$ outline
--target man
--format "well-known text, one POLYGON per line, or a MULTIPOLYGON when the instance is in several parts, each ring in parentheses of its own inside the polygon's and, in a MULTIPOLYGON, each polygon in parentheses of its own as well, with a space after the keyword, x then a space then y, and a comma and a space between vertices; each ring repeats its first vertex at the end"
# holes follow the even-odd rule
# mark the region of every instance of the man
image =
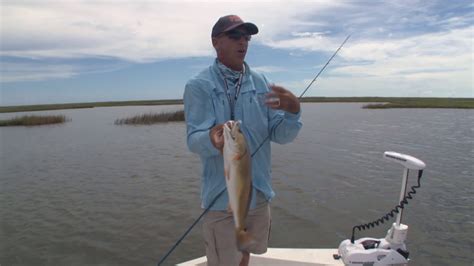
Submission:
POLYGON ((202 208, 210 208, 203 221, 203 229, 208 265, 249 265, 249 253, 261 254, 266 252, 268 243, 271 219, 269 203, 275 194, 271 185, 270 141, 282 144, 290 142, 296 137, 302 125, 300 118, 300 103, 292 93, 280 86, 271 85, 264 76, 252 70, 244 61, 251 36, 258 33, 258 27, 252 23, 242 21, 238 16, 230 15, 219 18, 213 28, 211 36, 217 57, 213 64, 195 77, 189 80, 185 87, 184 98, 185 113, 187 128, 187 143, 190 150, 200 156, 203 165, 201 199, 202 197, 202 208), (247 230, 257 242, 245 252, 239 252, 237 248, 232 214, 227 211, 228 201, 227 193, 220 193, 226 189, 222 151, 224 142, 223 137, 223 124, 229 120, 242 120, 241 130, 246 139, 249 150, 253 153, 263 142, 262 146, 252 158, 252 198, 247 219, 247 230), (210 207, 212 201, 217 198, 214 204, 210 207))

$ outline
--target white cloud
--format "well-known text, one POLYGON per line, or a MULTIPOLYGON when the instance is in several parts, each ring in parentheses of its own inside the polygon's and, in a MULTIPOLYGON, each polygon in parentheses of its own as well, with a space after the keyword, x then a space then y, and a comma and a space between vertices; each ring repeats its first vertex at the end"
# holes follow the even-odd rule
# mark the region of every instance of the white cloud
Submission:
MULTIPOLYGON (((319 83, 321 87, 327 84, 328 88, 314 91, 318 96, 322 91, 328 95, 356 95, 361 92, 359 96, 387 94, 413 96, 440 96, 453 97, 457 96, 474 97, 473 70, 473 53, 472 44, 474 27, 470 26, 441 32, 427 33, 411 37, 396 39, 357 39, 350 41, 339 53, 339 62, 345 62, 342 66, 331 66, 325 76, 331 75, 319 83)), ((332 52, 338 47, 340 40, 319 35, 312 36, 307 34, 300 37, 278 41, 270 44, 274 47, 291 50, 295 48, 308 51, 323 51, 332 52)), ((294 81, 286 84, 291 87, 301 88, 310 81, 294 81)))
POLYGON ((79 69, 72 65, 58 64, 54 65, 50 65, 42 64, 41 66, 37 64, 19 63, 2 63, 1 67, 2 77, 2 82, 29 81, 36 81, 48 79, 68 78, 73 76, 79 73, 79 69))
POLYGON ((256 66, 252 67, 253 70, 264 73, 268 73, 283 72, 288 71, 288 70, 282 67, 268 66, 256 66))
POLYGON ((443 84, 447 88, 453 80, 469 89, 473 89, 472 77, 473 69, 473 61, 472 38, 474 27, 470 27, 438 33, 429 33, 409 38, 397 40, 390 40, 390 43, 379 40, 361 42, 350 45, 341 52, 341 56, 348 61, 355 62, 359 60, 365 60, 364 64, 339 67, 332 73, 353 77, 359 77, 370 76, 387 79, 407 80, 412 82, 423 81, 432 86, 440 87, 436 84, 443 84))
POLYGON ((319 34, 307 34, 303 33, 296 37, 280 40, 271 41, 267 41, 266 44, 267 45, 274 48, 285 49, 292 49, 310 51, 331 51, 335 47, 338 47, 337 43, 334 47, 334 41, 331 38, 323 36, 319 34))
MULTIPOLYGON (((413 80, 390 77, 385 78, 381 77, 363 77, 357 76, 349 78, 345 78, 334 76, 321 76, 311 87, 304 96, 344 97, 351 96, 357 97, 370 96, 401 97, 474 97, 473 91, 463 86, 464 84, 457 82, 452 79, 445 79, 442 83, 441 80, 421 79, 413 80)), ((298 97, 312 80, 306 78, 305 80, 284 82, 279 84, 291 90, 298 97)))
POLYGON ((85 66, 60 63, 61 60, 88 58, 109 58, 134 62, 150 62, 175 58, 182 58, 200 56, 213 56, 215 52, 212 47, 210 37, 211 28, 219 17, 226 14, 239 14, 244 20, 254 22, 261 31, 252 42, 260 42, 294 30, 303 30, 316 23, 311 21, 311 16, 338 5, 338 1, 298 2, 287 5, 285 1, 276 2, 256 1, 236 1, 232 2, 214 1, 199 2, 183 1, 70 1, 34 1, 1 3, 2 12, 0 32, 1 40, 0 56, 27 58, 34 61, 47 60, 42 68, 38 68, 35 74, 31 63, 2 64, 2 82, 13 82, 23 80, 42 80, 54 78, 67 78, 88 70, 85 66), (55 66, 50 59, 58 59, 59 63, 55 66), (7 67, 16 71, 6 71, 7 67))
POLYGON ((473 27, 467 27, 440 32, 419 34, 419 35, 412 37, 393 39, 388 38, 375 40, 368 39, 360 40, 353 42, 345 49, 340 53, 344 58, 354 60, 383 60, 390 57, 411 56, 425 56, 427 55, 445 57, 464 55, 471 52, 472 47, 473 27))
POLYGON ((245 20, 252 21, 258 25, 261 31, 256 40, 269 38, 292 29, 304 28, 315 23, 303 18, 309 14, 321 12, 325 9, 338 5, 336 1, 319 1, 315 4, 310 2, 295 2, 288 6, 285 2, 233 2, 211 1, 204 2, 138 1, 27 1, 29 2, 2 3, 1 33, 2 41, 1 55, 34 58, 52 57, 61 58, 69 58, 107 56, 139 62, 194 56, 209 56, 214 53, 210 40, 210 31, 218 17, 230 13, 238 14, 245 20), (279 5, 285 5, 284 9, 279 5))
MULTIPOLYGON (((208 1, 202 2, 180 1, 123 1, 101 0, 47 1, 1 1, 0 55, 48 61, 39 68, 36 64, 22 63, 2 63, 2 82, 26 80, 42 80, 52 78, 64 78, 92 70, 84 66, 64 63, 60 59, 110 57, 118 61, 147 62, 196 56, 210 56, 214 54, 210 40, 210 30, 218 17, 225 14, 238 14, 245 20, 255 22, 261 31, 252 41, 277 49, 285 49, 294 55, 316 52, 332 53, 340 44, 347 33, 354 33, 352 37, 336 58, 342 66, 333 65, 321 79, 316 96, 319 92, 338 93, 347 90, 356 92, 375 93, 381 88, 404 93, 458 93, 472 97, 473 49, 473 28, 471 16, 451 14, 443 16, 437 13, 444 2, 426 1, 367 2, 339 0, 297 1, 208 1), (59 59, 55 65, 50 59, 59 59)), ((254 67, 265 73, 285 72, 290 70, 266 65, 254 67)), ((307 87, 307 81, 287 81, 286 86, 302 88, 307 87)), ((463 10, 463 3, 456 3, 458 9, 463 10)), ((467 3, 468 8, 472 8, 472 3, 467 3)))
POLYGON ((83 65, 71 63, 63 63, 30 61, 32 62, 2 62, 0 65, 0 73, 2 78, 2 82, 34 81, 41 81, 51 79, 60 79, 73 77, 81 74, 102 73, 121 69, 127 66, 128 64, 122 62, 112 63, 106 63, 96 64, 92 66, 88 65, 83 65))

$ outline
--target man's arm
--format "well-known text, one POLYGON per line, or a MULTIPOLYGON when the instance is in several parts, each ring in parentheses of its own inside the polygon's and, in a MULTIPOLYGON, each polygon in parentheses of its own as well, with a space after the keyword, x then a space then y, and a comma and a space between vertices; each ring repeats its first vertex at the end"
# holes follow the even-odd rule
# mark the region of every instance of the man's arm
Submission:
POLYGON ((194 80, 187 83, 183 97, 187 130, 187 144, 189 149, 193 152, 205 157, 209 157, 219 155, 219 150, 215 148, 215 147, 211 141, 210 134, 210 129, 215 126, 216 121, 212 99, 207 90, 205 90, 201 84, 195 80, 194 80))

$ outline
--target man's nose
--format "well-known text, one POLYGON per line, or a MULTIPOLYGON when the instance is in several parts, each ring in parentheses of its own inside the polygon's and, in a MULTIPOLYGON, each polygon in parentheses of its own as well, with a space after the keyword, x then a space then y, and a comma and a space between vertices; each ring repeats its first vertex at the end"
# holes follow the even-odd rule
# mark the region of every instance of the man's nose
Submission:
POLYGON ((238 43, 248 43, 248 41, 246 37, 245 36, 241 36, 238 41, 240 42, 238 43))

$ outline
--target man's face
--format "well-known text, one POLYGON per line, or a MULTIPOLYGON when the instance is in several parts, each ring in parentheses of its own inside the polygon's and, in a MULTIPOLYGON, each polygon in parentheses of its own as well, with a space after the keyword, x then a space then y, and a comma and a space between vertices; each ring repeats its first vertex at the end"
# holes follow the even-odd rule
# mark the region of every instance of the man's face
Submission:
POLYGON ((243 64, 246 54, 250 37, 244 27, 240 27, 224 33, 214 38, 213 39, 213 44, 216 49, 218 58, 222 63, 236 70, 240 70, 243 64))

